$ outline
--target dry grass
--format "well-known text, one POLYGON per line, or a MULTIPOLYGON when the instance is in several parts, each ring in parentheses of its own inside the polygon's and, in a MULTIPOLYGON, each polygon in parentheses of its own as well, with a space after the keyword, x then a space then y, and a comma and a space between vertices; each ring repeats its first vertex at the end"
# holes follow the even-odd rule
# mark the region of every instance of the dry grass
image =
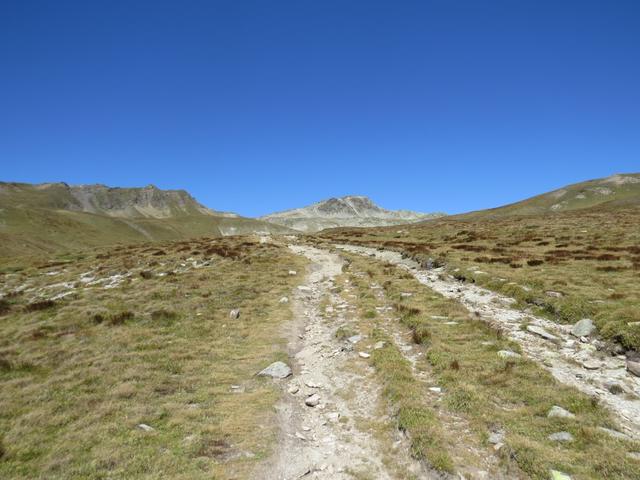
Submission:
POLYGON ((253 375, 274 360, 287 358, 278 328, 290 317, 288 306, 277 303, 300 279, 287 274, 289 269, 303 271, 304 263, 282 246, 231 238, 166 244, 123 247, 82 254, 83 258, 57 259, 42 264, 14 265, 2 275, 4 299, 0 328, 0 423, 1 441, 0 478, 30 479, 167 478, 245 478, 253 463, 268 454, 275 433, 269 428, 278 391, 271 382, 253 375), (228 317, 231 308, 240 308, 243 316, 235 321, 228 317), (143 423, 155 428, 149 433, 136 427, 143 423), (71 294, 50 302, 51 298, 67 291, 71 294))

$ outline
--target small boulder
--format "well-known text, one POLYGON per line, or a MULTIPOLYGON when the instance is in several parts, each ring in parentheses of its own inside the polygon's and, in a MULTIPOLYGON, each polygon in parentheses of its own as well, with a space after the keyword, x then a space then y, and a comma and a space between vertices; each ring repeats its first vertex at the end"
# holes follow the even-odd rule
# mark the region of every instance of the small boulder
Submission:
POLYGON ((232 319, 239 319, 240 315, 240 309, 234 309, 230 311, 229 316, 232 319))
POLYGON ((489 435, 488 440, 488 442, 493 445, 496 445, 503 442, 504 438, 504 434, 501 432, 493 432, 489 435))
POLYGON ((555 470, 551 470, 550 473, 550 479, 553 480, 572 480, 570 476, 569 475, 559 471, 555 470))
POLYGON ((560 431, 562 432, 557 432, 550 435, 547 438, 552 441, 565 442, 571 442, 575 439, 574 438, 570 433, 565 431, 560 431))
POLYGON ((355 344, 362 340, 362 335, 354 335, 352 336, 347 338, 347 341, 353 344, 355 344))
POLYGON ((547 296, 555 298, 559 298, 563 297, 563 294, 559 292, 553 291, 548 291, 546 292, 545 292, 547 296))
POLYGON ((572 413, 559 406, 554 406, 548 411, 547 416, 549 418, 575 418, 575 415, 572 413))
POLYGON ((294 270, 289 270, 288 273, 288 275, 293 276, 297 275, 297 272, 294 270))
POLYGON ((284 379, 292 374, 292 370, 288 365, 280 361, 278 361, 273 363, 258 373, 258 376, 266 376, 279 379, 284 379))
POLYGON ((142 423, 137 425, 137 428, 146 432, 151 432, 155 430, 154 428, 146 424, 142 423))
POLYGON ((360 357, 365 359, 370 358, 370 354, 365 352, 359 352, 359 355, 360 357))
POLYGON ((378 350, 384 348, 384 347, 386 343, 385 341, 379 341, 373 346, 374 350, 378 350))
POLYGON ((591 335, 596 329, 595 325, 591 319, 586 318, 581 320, 574 324, 571 330, 571 334, 576 337, 580 338, 581 337, 587 337, 591 335))
POLYGON ((289 302, 289 301, 288 297, 285 296, 283 297, 279 300, 280 305, 281 304, 285 304, 289 302))
POLYGON ((320 401, 320 396, 317 394, 312 394, 312 395, 306 398, 305 401, 305 405, 312 407, 319 405, 320 401))

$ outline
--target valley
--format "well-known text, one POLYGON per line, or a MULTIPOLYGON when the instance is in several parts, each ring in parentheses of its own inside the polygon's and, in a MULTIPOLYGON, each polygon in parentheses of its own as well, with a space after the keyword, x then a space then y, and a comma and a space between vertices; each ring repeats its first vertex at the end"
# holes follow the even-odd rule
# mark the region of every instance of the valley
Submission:
POLYGON ((206 209, 186 193, 168 194, 152 189, 121 192, 101 186, 70 195, 70 187, 4 187, 4 219, 26 219, 2 230, 4 240, 0 271, 0 477, 20 479, 148 478, 293 479, 626 479, 640 479, 640 332, 638 274, 639 216, 638 174, 591 181, 493 210, 407 222, 359 227, 363 219, 341 203, 332 214, 350 225, 307 233, 261 220, 247 219, 245 235, 208 231, 210 224, 238 227, 243 218, 206 209), (72 222, 42 231, 41 219, 91 218, 92 236, 72 222), (111 228, 128 222, 149 232, 172 231, 171 235, 138 236, 111 228))

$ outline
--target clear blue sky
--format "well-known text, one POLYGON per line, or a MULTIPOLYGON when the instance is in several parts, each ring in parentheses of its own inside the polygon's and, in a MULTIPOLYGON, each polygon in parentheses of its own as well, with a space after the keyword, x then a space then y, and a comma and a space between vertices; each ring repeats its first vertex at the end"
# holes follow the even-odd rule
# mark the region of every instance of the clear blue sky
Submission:
POLYGON ((7 181, 97 183, 119 186, 140 186, 152 183, 162 188, 184 188, 212 208, 255 215, 298 206, 332 196, 364 193, 385 207, 454 212, 497 206, 577 181, 623 172, 640 172, 640 0, 481 0, 351 1, 347 0, 65 1, 2 0, 0 8, 0 179, 7 181))

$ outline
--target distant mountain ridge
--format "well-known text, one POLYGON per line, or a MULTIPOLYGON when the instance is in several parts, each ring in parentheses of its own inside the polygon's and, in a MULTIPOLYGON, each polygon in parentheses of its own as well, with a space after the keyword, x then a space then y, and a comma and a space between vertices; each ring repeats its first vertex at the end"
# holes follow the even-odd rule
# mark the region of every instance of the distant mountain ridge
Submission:
POLYGON ((365 196, 350 195, 338 198, 330 198, 305 207, 274 213, 259 218, 263 220, 281 225, 304 232, 311 233, 328 228, 349 226, 366 227, 374 227, 396 225, 416 222, 441 217, 443 213, 420 213, 408 210, 386 210, 375 204, 372 200, 365 196))
POLYGON ((55 183, 31 184, 11 182, 0 182, 0 256, 6 256, 78 249, 101 245, 147 241, 175 240, 201 236, 215 237, 241 234, 292 233, 288 228, 258 220, 212 210, 199 203, 185 190, 163 190, 153 186, 124 188, 101 185, 69 185, 63 182, 55 183))

